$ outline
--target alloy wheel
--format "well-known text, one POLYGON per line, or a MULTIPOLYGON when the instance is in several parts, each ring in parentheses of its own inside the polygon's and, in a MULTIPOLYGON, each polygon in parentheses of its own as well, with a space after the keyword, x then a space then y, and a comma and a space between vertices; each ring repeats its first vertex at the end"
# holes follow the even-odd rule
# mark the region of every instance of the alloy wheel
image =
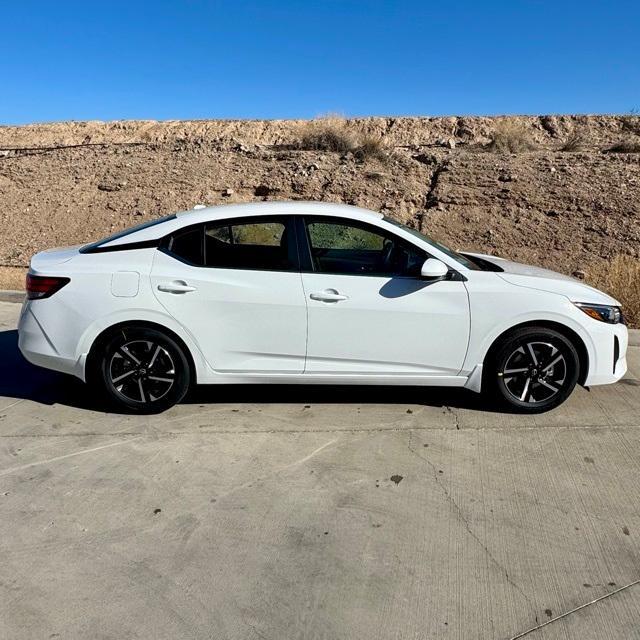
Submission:
POLYGON ((156 401, 165 396, 174 386, 176 371, 174 362, 168 350, 159 344, 148 340, 132 340, 119 346, 113 354, 109 364, 109 375, 110 381, 116 391, 125 398, 130 401, 143 404, 156 401))
POLYGON ((503 370, 498 374, 502 379, 507 392, 517 401, 531 405, 548 401, 561 392, 567 383, 568 375, 567 363, 564 356, 557 347, 549 342, 535 341, 526 341, 515 349, 506 360, 503 370))

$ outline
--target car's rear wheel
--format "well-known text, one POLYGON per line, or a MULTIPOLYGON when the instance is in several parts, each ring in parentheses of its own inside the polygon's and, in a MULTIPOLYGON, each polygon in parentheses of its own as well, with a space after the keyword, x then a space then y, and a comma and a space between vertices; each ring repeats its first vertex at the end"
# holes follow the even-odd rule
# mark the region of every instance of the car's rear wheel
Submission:
POLYGON ((124 326, 110 337, 100 351, 97 369, 97 377, 109 400, 114 404, 126 410, 141 413, 156 413, 164 410, 181 401, 188 390, 190 383, 190 370, 189 363, 183 350, 171 337, 159 330, 143 327, 128 327, 124 326))
POLYGON ((575 347, 567 337, 555 330, 543 327, 525 327, 510 334, 499 344, 489 363, 486 380, 490 391, 501 405, 511 408, 523 413, 540 413, 558 406, 568 398, 577 383, 580 371, 579 358, 575 347))

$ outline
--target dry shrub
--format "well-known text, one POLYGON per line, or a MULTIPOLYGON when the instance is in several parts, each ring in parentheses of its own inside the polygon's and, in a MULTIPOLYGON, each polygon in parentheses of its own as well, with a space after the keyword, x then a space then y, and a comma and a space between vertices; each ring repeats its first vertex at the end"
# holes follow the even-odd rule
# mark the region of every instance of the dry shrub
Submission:
POLYGON ((337 116, 325 116, 311 121, 306 125, 296 146, 300 150, 321 151, 343 153, 352 152, 357 159, 363 161, 374 159, 385 161, 389 155, 388 149, 381 138, 370 134, 359 135, 349 130, 347 122, 344 118, 337 116))
POLYGON ((518 153, 535 149, 536 146, 531 139, 528 131, 524 123, 514 120, 504 119, 506 120, 499 120, 495 126, 493 135, 491 141, 487 147, 487 150, 498 153, 518 153))
POLYGON ((354 150, 357 145, 352 134, 347 130, 346 121, 342 118, 335 116, 327 116, 310 121, 306 126, 297 145, 298 149, 316 151, 323 151, 343 153, 354 150))
POLYGON ((640 153, 640 142, 635 140, 629 139, 625 139, 619 141, 613 145, 605 149, 605 153, 640 153))
POLYGON ((599 261, 588 268, 585 280, 593 286, 606 292, 621 302, 624 315, 629 326, 633 328, 640 328, 640 259, 631 256, 618 254, 610 261, 599 261))
POLYGON ((586 145, 587 141, 584 135, 574 130, 568 136, 558 150, 565 152, 575 152, 579 151, 586 145))
POLYGON ((358 146, 354 151, 356 157, 361 160, 375 159, 385 162, 388 158, 388 150, 381 138, 371 135, 365 135, 360 138, 358 146))

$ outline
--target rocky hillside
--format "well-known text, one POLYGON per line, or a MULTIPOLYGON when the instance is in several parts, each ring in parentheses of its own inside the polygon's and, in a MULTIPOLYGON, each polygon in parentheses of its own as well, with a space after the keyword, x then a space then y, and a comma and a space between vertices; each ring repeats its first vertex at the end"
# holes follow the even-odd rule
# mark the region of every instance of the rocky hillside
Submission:
POLYGON ((0 127, 0 266, 25 267, 31 254, 48 247, 85 242, 148 219, 195 205, 270 199, 302 199, 344 202, 379 210, 410 223, 453 247, 487 252, 572 273, 587 270, 592 262, 619 254, 640 257, 640 121, 638 117, 547 116, 510 118, 371 118, 342 121, 290 121, 96 122, 0 127))

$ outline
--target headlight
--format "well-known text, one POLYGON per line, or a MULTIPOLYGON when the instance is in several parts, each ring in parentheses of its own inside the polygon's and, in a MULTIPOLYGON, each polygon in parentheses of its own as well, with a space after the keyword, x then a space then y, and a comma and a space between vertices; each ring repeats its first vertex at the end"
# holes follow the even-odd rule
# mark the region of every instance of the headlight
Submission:
POLYGON ((614 306, 585 303, 580 303, 576 302, 574 304, 593 319, 611 324, 617 324, 625 321, 620 307, 614 306))

